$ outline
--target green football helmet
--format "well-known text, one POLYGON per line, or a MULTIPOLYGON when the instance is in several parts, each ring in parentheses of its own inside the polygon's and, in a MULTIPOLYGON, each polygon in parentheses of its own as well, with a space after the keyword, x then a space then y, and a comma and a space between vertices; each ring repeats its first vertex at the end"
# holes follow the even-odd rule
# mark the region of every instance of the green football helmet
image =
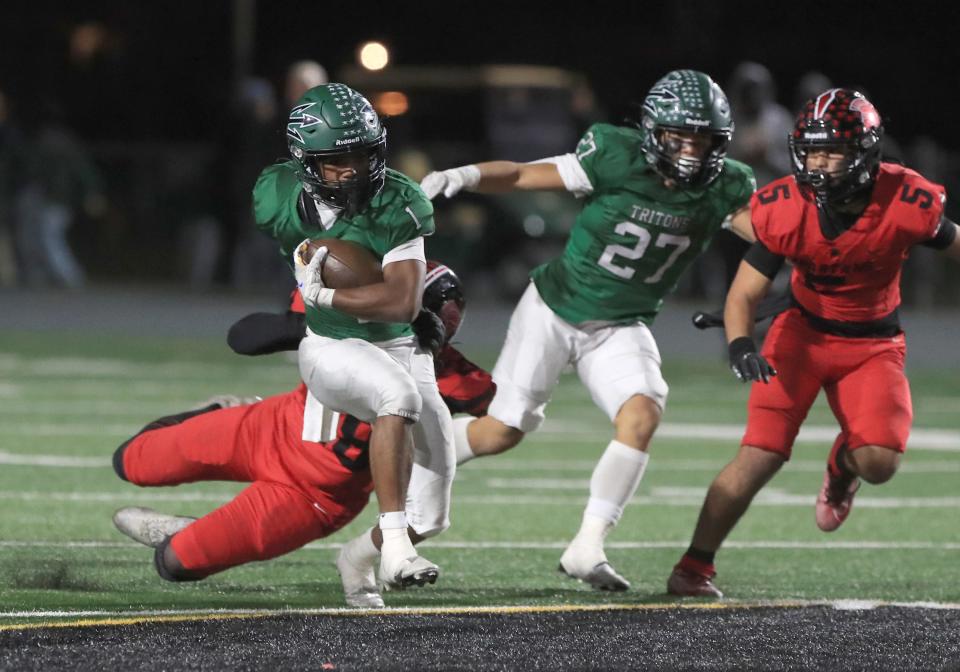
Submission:
POLYGON ((297 166, 297 173, 305 191, 317 202, 342 211, 348 218, 363 210, 384 185, 386 167, 385 162, 386 132, 370 102, 360 94, 344 84, 331 83, 309 89, 297 102, 290 112, 286 129, 289 151, 297 166), (343 168, 353 168, 353 174, 350 178, 327 179, 324 169, 326 163, 342 172, 343 168))
POLYGON ((664 178, 673 180, 686 187, 703 187, 715 180, 722 171, 727 150, 734 128, 729 103, 722 89, 706 74, 695 70, 676 70, 668 73, 651 88, 643 102, 640 128, 643 133, 643 149, 647 162, 664 178), (678 155, 679 148, 676 142, 665 140, 663 131, 709 134, 711 139, 706 155, 701 159, 678 155))

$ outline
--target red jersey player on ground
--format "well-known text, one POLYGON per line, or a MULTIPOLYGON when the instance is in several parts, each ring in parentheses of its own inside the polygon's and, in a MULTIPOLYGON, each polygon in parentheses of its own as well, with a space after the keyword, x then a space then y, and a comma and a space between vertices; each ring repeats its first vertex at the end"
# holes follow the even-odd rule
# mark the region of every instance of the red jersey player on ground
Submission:
POLYGON ((836 530, 848 515, 861 479, 873 484, 885 483, 897 471, 913 419, 910 392, 904 372, 905 342, 897 314, 901 268, 913 245, 929 245, 960 261, 960 243, 956 225, 944 216, 945 189, 906 167, 880 161, 881 119, 873 105, 857 91, 833 88, 805 104, 789 141, 795 174, 779 179, 754 195, 750 207, 757 243, 749 250, 728 293, 724 314, 731 366, 741 380, 754 382, 748 404, 748 423, 738 454, 713 481, 701 510, 691 545, 668 579, 668 593, 686 596, 722 596, 713 583, 714 555, 756 494, 789 458, 798 429, 822 388, 841 427, 828 459, 823 486, 816 501, 816 524, 824 531, 836 530), (793 264, 791 283, 793 306, 778 316, 769 331, 760 354, 751 336, 754 312, 786 259, 793 264))
MULTIPOLYGON (((141 486, 168 486, 197 481, 220 480, 251 482, 233 500, 199 519, 168 515, 140 507, 125 507, 115 514, 114 521, 120 531, 139 542, 155 548, 155 566, 161 577, 173 581, 196 580, 244 563, 277 557, 334 532, 353 520, 367 504, 372 488, 367 449, 372 427, 352 417, 323 409, 302 384, 292 391, 247 405, 232 397, 219 397, 203 408, 155 420, 116 450, 113 464, 120 478, 141 486)), ((434 340, 440 393, 452 411, 483 415, 496 389, 489 374, 467 360, 448 343, 458 329, 465 304, 459 279, 445 266, 429 261, 422 306, 438 317, 420 315, 417 333, 422 342, 434 340)), ((297 300, 286 315, 260 313, 243 319, 231 329, 230 345, 237 351, 263 353, 295 348, 305 329, 297 300)), ((383 603, 374 582, 371 560, 369 575, 359 576, 338 556, 338 565, 349 606, 382 607, 383 603)))

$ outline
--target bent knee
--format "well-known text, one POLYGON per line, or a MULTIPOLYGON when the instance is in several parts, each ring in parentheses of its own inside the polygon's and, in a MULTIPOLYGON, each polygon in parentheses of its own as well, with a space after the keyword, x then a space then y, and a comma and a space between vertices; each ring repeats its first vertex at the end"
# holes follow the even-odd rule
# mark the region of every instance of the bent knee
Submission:
POLYGON ((510 426, 491 416, 486 416, 474 422, 468 428, 470 445, 476 454, 481 455, 498 454, 515 447, 524 438, 525 434, 522 430, 510 426))
POLYGON ((898 470, 901 458, 901 454, 894 449, 881 446, 869 445, 850 450, 849 455, 855 466, 857 474, 864 480, 872 484, 881 484, 890 480, 898 470))
POLYGON ((652 437, 659 425, 662 413, 660 406, 650 397, 643 395, 636 395, 624 403, 614 420, 617 440, 642 450, 646 449, 652 437))
POLYGON ((377 416, 392 415, 402 417, 414 422, 418 421, 422 410, 423 399, 412 378, 408 376, 403 381, 394 381, 394 384, 386 386, 381 392, 379 407, 376 412, 377 416))

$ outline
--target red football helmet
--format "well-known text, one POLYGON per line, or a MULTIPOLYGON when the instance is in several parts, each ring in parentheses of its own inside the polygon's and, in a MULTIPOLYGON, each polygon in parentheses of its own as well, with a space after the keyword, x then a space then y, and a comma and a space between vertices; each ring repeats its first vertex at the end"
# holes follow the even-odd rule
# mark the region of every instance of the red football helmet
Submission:
POLYGON ((441 263, 428 259, 422 303, 423 307, 439 316, 443 323, 445 328, 446 341, 448 342, 455 336, 463 320, 466 304, 461 281, 451 269, 441 263))
POLYGON ((797 118, 795 127, 788 140, 793 162, 793 171, 799 186, 812 190, 819 206, 847 203, 862 191, 871 189, 879 167, 881 142, 883 134, 880 115, 871 102, 856 90, 835 88, 827 90, 805 104, 797 118), (831 149, 845 153, 848 159, 843 169, 830 173, 820 170, 808 170, 806 159, 809 152, 816 149, 831 149))

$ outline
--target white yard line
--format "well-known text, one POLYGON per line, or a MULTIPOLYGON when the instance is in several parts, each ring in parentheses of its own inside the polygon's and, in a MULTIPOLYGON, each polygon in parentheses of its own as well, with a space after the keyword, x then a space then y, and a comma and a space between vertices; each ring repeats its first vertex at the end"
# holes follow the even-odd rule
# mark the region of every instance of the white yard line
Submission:
MULTIPOLYGON (((726 541, 723 549, 758 550, 916 550, 955 551, 960 549, 960 542, 904 541, 788 541, 763 540, 759 541, 726 541)), ((438 549, 461 550, 564 550, 569 541, 459 541, 425 540, 422 545, 438 549)), ((71 541, 0 540, 0 549, 13 548, 79 548, 88 549, 111 548, 128 548, 139 549, 144 547, 134 542, 81 540, 71 541)), ((686 549, 689 545, 689 539, 672 541, 609 541, 604 545, 607 549, 632 550, 686 549)), ((342 547, 342 543, 328 542, 312 542, 302 547, 307 550, 318 551, 334 551, 342 547)))
MULTIPOLYGON (((129 436, 152 418, 146 413, 143 420, 128 424, 84 422, 56 423, 32 422, 0 422, 0 434, 7 434, 46 437, 91 436, 129 436)), ((743 436, 743 426, 739 424, 673 424, 667 423, 659 427, 656 437, 666 439, 684 439, 715 440, 729 442, 735 446, 743 436)), ((923 450, 947 452, 960 452, 960 430, 914 428, 908 442, 908 450, 923 450)), ((589 424, 554 421, 545 424, 544 429, 534 435, 537 443, 549 443, 550 436, 558 436, 563 438, 596 442, 599 452, 603 437, 589 424)), ((802 428, 797 443, 815 443, 823 446, 825 451, 837 436, 837 428, 833 426, 811 426, 802 428)))
MULTIPOLYGON (((235 493, 172 492, 165 489, 143 489, 127 492, 115 491, 61 492, 0 490, 0 500, 25 501, 50 501, 84 503, 203 502, 222 504, 231 499, 235 493)), ((519 489, 526 491, 539 489, 576 491, 576 495, 565 496, 507 495, 467 495, 454 497, 454 505, 489 506, 584 506, 588 482, 577 480, 549 481, 545 479, 490 479, 486 485, 491 488, 519 489)), ((652 489, 649 495, 636 496, 630 501, 630 506, 683 507, 700 507, 706 492, 704 488, 665 487, 652 489)), ((856 500, 857 507, 886 509, 909 508, 960 509, 960 497, 869 497, 861 495, 856 500)), ((752 507, 808 507, 814 504, 815 494, 793 494, 775 489, 768 489, 757 495, 752 507)))

